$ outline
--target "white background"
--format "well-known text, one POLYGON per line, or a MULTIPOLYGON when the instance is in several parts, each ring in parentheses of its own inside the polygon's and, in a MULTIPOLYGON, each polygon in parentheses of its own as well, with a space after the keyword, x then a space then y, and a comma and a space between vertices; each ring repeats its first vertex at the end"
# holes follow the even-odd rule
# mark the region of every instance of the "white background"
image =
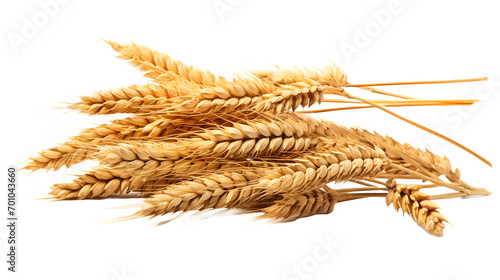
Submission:
MULTIPOLYGON (((453 226, 448 225, 442 239, 428 235, 409 218, 386 207, 383 199, 375 198, 338 204, 332 214, 316 216, 285 224, 270 224, 252 221, 253 216, 233 214, 186 216, 164 226, 154 226, 159 221, 145 219, 109 224, 100 221, 133 213, 137 209, 110 209, 136 203, 141 200, 97 200, 56 202, 36 199, 46 196, 52 184, 71 180, 71 174, 85 170, 83 165, 58 172, 19 172, 18 201, 18 273, 7 273, 5 261, 0 265, 1 279, 306 279, 438 279, 442 280, 499 279, 500 245, 498 183, 499 162, 498 139, 500 79, 498 29, 500 22, 495 1, 367 1, 75 1, 59 2, 47 12, 43 7, 48 0, 34 1, 2 1, 0 9, 1 33, 2 143, 2 181, 6 189, 7 164, 23 165, 25 159, 78 133, 81 129, 105 122, 105 118, 88 116, 55 108, 97 91, 147 82, 137 70, 115 57, 115 53, 100 38, 127 42, 131 40, 168 54, 186 63, 224 75, 251 69, 271 69, 274 65, 320 67, 334 62, 346 72, 351 83, 447 79, 489 76, 491 82, 390 87, 389 90, 421 98, 449 98, 482 99, 480 103, 468 109, 443 107, 395 109, 398 113, 446 134, 489 159, 494 165, 492 169, 454 146, 434 139, 424 132, 376 110, 359 110, 323 115, 342 124, 363 126, 448 156, 471 185, 490 189, 495 193, 488 197, 436 201, 453 226), (36 31, 21 34, 30 23, 36 24, 36 31), (330 252, 321 247, 322 242, 334 243, 330 252), (215 6, 231 5, 229 10, 216 10, 215 6), (344 49, 349 45, 356 53, 348 54, 344 49), (301 269, 305 275, 294 274, 294 267, 301 269)), ((0 261, 6 258, 6 226, 1 226, 0 261)), ((0 217, 6 216, 6 192, 1 192, 0 217)))

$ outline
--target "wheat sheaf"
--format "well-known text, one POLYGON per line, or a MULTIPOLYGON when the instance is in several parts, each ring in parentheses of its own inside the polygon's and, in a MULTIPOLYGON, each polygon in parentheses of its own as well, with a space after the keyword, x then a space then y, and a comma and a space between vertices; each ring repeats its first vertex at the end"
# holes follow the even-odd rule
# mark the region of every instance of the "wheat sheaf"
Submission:
POLYGON ((29 159, 24 169, 34 171, 42 169, 55 171, 90 159, 100 164, 71 182, 53 185, 50 196, 56 200, 117 198, 138 194, 145 198, 138 212, 122 219, 159 216, 169 214, 216 209, 236 209, 248 213, 261 213, 260 218, 282 223, 313 215, 331 213, 336 203, 370 197, 386 197, 386 203, 409 214, 419 226, 435 236, 442 236, 446 219, 432 200, 491 194, 486 189, 473 187, 461 180, 458 169, 452 169, 449 159, 367 130, 347 127, 331 121, 312 117, 317 112, 376 108, 448 141, 470 153, 488 165, 488 161, 459 143, 391 111, 388 107, 470 105, 478 100, 422 100, 385 91, 373 86, 483 81, 487 78, 374 84, 351 84, 342 70, 333 65, 317 70, 303 68, 250 71, 231 80, 188 66, 166 55, 134 43, 122 44, 106 41, 123 58, 145 73, 150 83, 97 92, 89 96, 82 96, 80 101, 68 107, 88 115, 124 113, 128 116, 83 131, 59 146, 48 149, 29 159), (351 88, 363 89, 387 99, 366 99, 347 92, 351 88), (303 110, 309 106, 319 103, 336 105, 329 108, 303 110), (428 188, 440 188, 448 191, 432 195, 422 192, 428 188), (359 186, 343 187, 344 181, 359 186))

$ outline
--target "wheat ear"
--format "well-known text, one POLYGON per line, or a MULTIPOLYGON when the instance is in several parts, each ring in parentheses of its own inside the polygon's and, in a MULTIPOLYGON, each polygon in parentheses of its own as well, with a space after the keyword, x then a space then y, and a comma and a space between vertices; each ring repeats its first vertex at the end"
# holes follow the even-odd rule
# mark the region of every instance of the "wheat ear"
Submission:
POLYGON ((400 209, 405 213, 408 213, 418 225, 423 227, 427 231, 433 235, 438 236, 443 236, 444 222, 448 222, 444 216, 436 209, 440 208, 433 202, 429 200, 429 195, 420 192, 420 186, 416 185, 399 185, 395 183, 395 181, 390 180, 388 183, 388 193, 386 199, 387 205, 393 204, 396 211, 400 209))
POLYGON ((83 175, 78 175, 76 179, 69 183, 56 184, 51 187, 52 191, 48 194, 54 199, 62 200, 65 199, 99 199, 127 194, 131 192, 151 192, 155 190, 162 189, 167 185, 175 181, 173 180, 148 180, 142 177, 137 177, 123 176, 124 178, 119 177, 119 175, 125 175, 118 172, 104 168, 97 168, 96 170, 88 172, 83 175))
POLYGON ((127 60, 134 66, 146 72, 145 77, 154 79, 158 79, 163 82, 167 82, 169 77, 175 77, 176 74, 183 79, 190 82, 211 86, 216 82, 217 77, 208 71, 202 71, 191 66, 186 65, 177 60, 173 59, 169 56, 142 46, 132 43, 125 45, 121 45, 115 42, 107 41, 116 52, 121 54, 119 58, 127 60), (175 74, 175 75, 169 75, 169 73, 175 74))
POLYGON ((343 87, 347 85, 347 76, 341 69, 334 65, 332 66, 327 66, 319 71, 314 71, 308 68, 303 69, 296 67, 293 69, 286 69, 278 67, 275 71, 264 70, 250 71, 250 73, 263 80, 277 84, 285 85, 303 82, 309 83, 314 82, 324 86, 343 87))
POLYGON ((69 108, 74 109, 87 114, 101 114, 124 113, 135 113, 140 111, 141 107, 147 107, 152 110, 171 98, 191 95, 197 90, 196 87, 186 85, 170 84, 166 85, 160 84, 149 84, 145 85, 134 85, 122 88, 97 92, 91 96, 82 96, 81 101, 70 105, 69 108))
POLYGON ((40 169, 53 170, 57 170, 64 166, 68 167, 88 159, 93 153, 99 150, 95 145, 100 142, 109 142, 111 140, 116 140, 127 139, 141 134, 136 132, 139 127, 143 127, 150 123, 153 119, 146 117, 139 116, 123 119, 115 120, 108 124, 104 124, 94 128, 85 129, 77 136, 73 137, 68 141, 56 147, 41 151, 38 156, 30 158, 24 169, 35 171, 40 169))
POLYGON ((337 203, 339 196, 337 191, 329 189, 325 186, 327 190, 321 188, 317 188, 311 191, 304 193, 297 193, 283 194, 281 199, 275 200, 273 204, 267 207, 259 209, 263 214, 258 217, 260 219, 270 219, 279 222, 290 222, 300 218, 306 217, 319 214, 328 214, 332 212, 335 204, 337 203))

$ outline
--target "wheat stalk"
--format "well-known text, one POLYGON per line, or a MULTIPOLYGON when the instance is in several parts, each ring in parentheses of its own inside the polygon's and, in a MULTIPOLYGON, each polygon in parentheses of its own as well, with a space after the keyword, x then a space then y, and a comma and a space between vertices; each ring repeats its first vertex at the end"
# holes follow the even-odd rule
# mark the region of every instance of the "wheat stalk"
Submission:
MULTIPOLYGON (((234 209, 261 214, 258 218, 286 222, 313 215, 331 213, 336 203, 371 197, 386 197, 386 203, 409 214, 424 229, 437 236, 442 235, 446 220, 431 200, 490 194, 486 189, 473 187, 462 180, 458 169, 453 170, 449 159, 361 128, 349 128, 331 121, 311 117, 309 113, 368 108, 377 108, 456 145, 489 165, 489 162, 461 144, 389 110, 393 106, 471 105, 477 100, 421 100, 372 87, 393 84, 426 84, 434 82, 417 82, 366 84, 351 84, 342 70, 334 65, 317 70, 297 68, 253 71, 230 80, 184 64, 166 55, 134 43, 124 45, 108 41, 112 48, 151 79, 150 83, 97 92, 90 96, 82 96, 80 102, 70 104, 68 108, 87 114, 131 114, 131 116, 87 129, 60 145, 43 151, 28 162, 24 168, 32 171, 42 169, 55 170, 87 160, 95 160, 100 164, 71 182, 53 185, 50 194, 56 200, 122 197, 137 194, 145 198, 140 210, 125 219, 213 209, 234 209), (365 99, 350 93, 345 89, 355 87, 399 100, 365 99), (443 187, 453 192, 436 195, 425 195, 420 189, 443 187), (340 106, 297 112, 298 107, 304 108, 325 102, 340 106), (329 188, 328 183, 357 182, 361 187, 329 188), (398 179, 429 182, 425 184, 395 184, 398 179), (324 98, 328 94, 337 95, 338 99, 324 98)), ((439 82, 460 82, 485 80, 481 78, 439 82)))

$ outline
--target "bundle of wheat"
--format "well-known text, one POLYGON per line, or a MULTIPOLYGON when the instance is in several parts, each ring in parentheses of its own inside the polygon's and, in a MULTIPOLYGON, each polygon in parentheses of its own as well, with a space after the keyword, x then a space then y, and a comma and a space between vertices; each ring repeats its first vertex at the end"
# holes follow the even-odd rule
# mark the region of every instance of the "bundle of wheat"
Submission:
MULTIPOLYGON (((99 166, 71 182, 54 185, 50 194, 55 199, 82 199, 126 196, 137 192, 145 198, 140 211, 125 218, 150 217, 171 213, 223 208, 262 213, 260 217, 277 221, 289 221, 313 215, 330 213, 336 203, 368 197, 386 197, 387 203, 408 213, 424 229, 436 236, 442 235, 445 219, 431 200, 465 196, 491 194, 487 190, 470 186, 461 180, 458 170, 453 170, 448 159, 363 129, 346 127, 330 121, 315 118, 309 115, 318 112, 366 108, 377 108, 442 138, 462 148, 488 164, 486 160, 453 140, 392 112, 386 107, 401 106, 470 105, 477 100, 421 100, 373 88, 374 84, 349 84, 344 72, 334 65, 318 71, 307 69, 284 69, 253 71, 232 80, 182 64, 168 56, 133 43, 126 45, 108 42, 119 55, 144 72, 150 83, 105 91, 82 97, 80 102, 72 104, 68 107, 89 114, 128 113, 132 116, 88 129, 59 146, 45 150, 30 160, 24 168, 30 170, 57 170, 89 159, 99 161, 99 166), (346 91, 351 86, 398 99, 385 100, 360 98, 346 91), (297 108, 323 102, 354 105, 298 112, 297 108), (421 188, 446 187, 454 192, 435 195, 423 194, 421 188), (351 182, 363 185, 356 188, 329 188, 327 183, 351 182), (397 179, 418 180, 421 184, 396 184, 397 179), (337 95, 344 99, 327 99, 324 95, 337 95)), ((484 80, 480 78, 437 82, 460 82, 484 80)), ((407 82, 390 84, 420 84, 433 82, 407 82)))

